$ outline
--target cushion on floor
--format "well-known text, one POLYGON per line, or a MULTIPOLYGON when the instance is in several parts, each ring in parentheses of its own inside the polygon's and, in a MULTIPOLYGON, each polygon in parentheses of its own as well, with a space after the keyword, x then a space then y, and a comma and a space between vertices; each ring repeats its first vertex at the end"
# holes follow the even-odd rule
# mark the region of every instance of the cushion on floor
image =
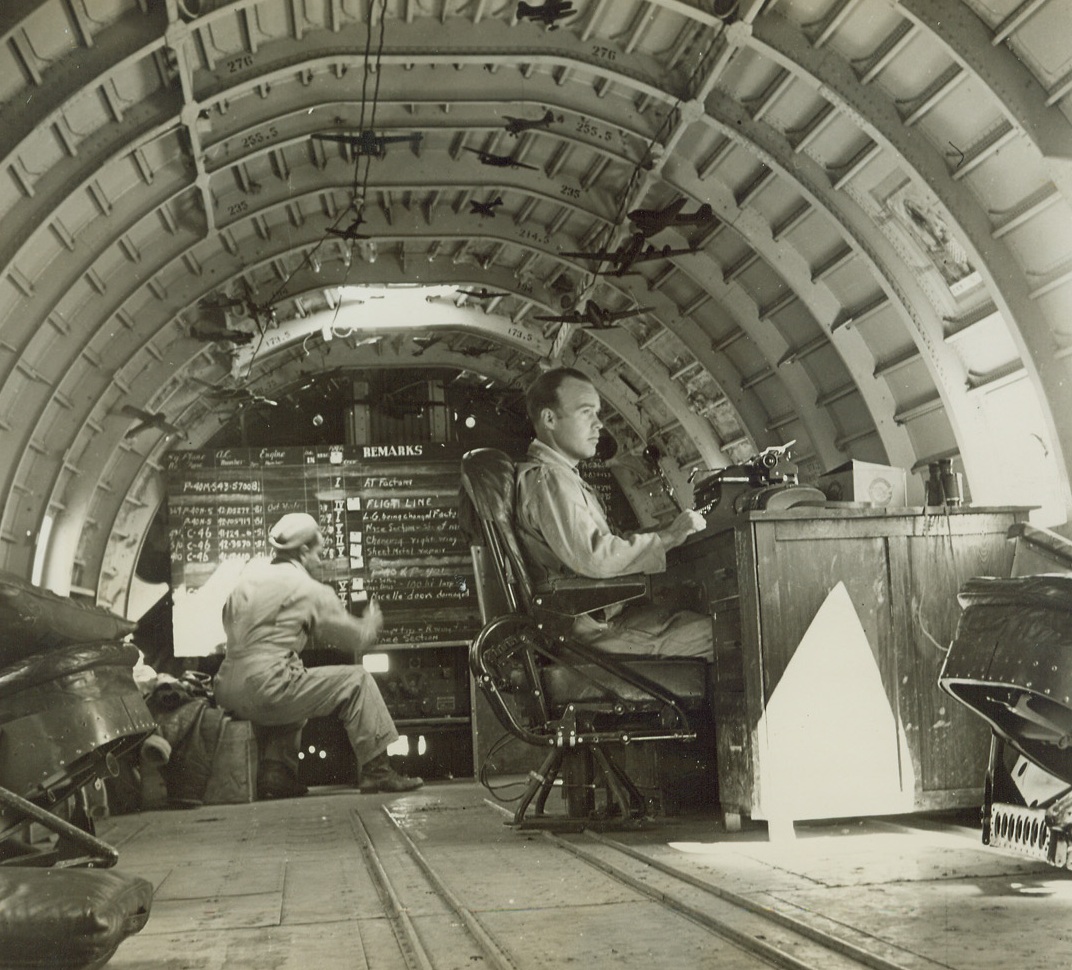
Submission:
POLYGON ((153 893, 152 885, 145 879, 113 870, 57 869, 5 866, 0 871, 0 970, 93 970, 107 962, 124 939, 142 929, 148 919, 153 893))

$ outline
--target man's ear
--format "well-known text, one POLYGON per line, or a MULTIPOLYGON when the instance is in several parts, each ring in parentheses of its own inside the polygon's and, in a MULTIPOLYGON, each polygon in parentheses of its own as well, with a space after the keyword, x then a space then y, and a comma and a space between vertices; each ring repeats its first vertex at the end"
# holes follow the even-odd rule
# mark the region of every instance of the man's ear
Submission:
POLYGON ((540 419, 543 424, 549 426, 553 426, 555 415, 554 409, 550 407, 546 407, 540 411, 540 419))

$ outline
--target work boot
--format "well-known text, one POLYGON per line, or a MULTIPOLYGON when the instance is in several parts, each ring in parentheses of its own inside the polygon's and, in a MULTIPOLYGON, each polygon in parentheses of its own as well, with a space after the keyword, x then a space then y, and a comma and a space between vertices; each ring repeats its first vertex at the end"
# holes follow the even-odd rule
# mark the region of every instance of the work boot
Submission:
POLYGON ((280 799, 304 796, 308 793, 308 788, 298 780, 292 772, 282 763, 274 761, 264 761, 258 767, 257 790, 257 798, 261 800, 280 799))
POLYGON ((410 777, 399 774, 392 769, 385 751, 362 766, 359 788, 362 793, 368 794, 381 792, 388 793, 402 793, 416 790, 424 784, 420 777, 410 777))

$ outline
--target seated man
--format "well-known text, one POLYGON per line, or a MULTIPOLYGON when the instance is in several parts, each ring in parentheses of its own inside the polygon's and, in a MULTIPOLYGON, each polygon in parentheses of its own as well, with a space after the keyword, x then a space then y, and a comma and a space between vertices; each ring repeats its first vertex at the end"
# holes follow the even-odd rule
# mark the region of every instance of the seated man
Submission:
POLYGON ((351 616, 331 588, 313 578, 309 571, 319 563, 323 537, 314 518, 306 513, 288 513, 270 530, 269 541, 276 554, 271 562, 255 562, 246 567, 225 604, 222 616, 228 647, 215 681, 216 700, 223 708, 254 723, 259 745, 258 798, 292 797, 307 792, 297 777, 301 730, 307 718, 335 714, 343 721, 360 769, 361 792, 405 792, 421 787, 422 780, 398 775, 389 765, 386 749, 399 736, 375 681, 360 664, 305 668, 299 656, 312 634, 329 644, 359 651, 375 643, 383 622, 379 607, 372 601, 360 619, 351 616))
MULTIPOLYGON (((580 461, 594 456, 601 426, 599 393, 583 373, 565 367, 543 373, 527 391, 525 404, 537 436, 517 472, 517 531, 536 586, 553 577, 585 576, 592 578, 610 578, 638 572, 654 573, 666 570, 666 551, 682 544, 689 535, 706 527, 703 516, 692 510, 683 511, 663 530, 620 536, 610 527, 599 496, 580 476, 576 467, 580 461)), ((578 617, 572 633, 577 640, 610 652, 646 656, 688 656, 714 659, 711 617, 688 611, 674 611, 648 604, 628 605, 613 615, 578 617)))

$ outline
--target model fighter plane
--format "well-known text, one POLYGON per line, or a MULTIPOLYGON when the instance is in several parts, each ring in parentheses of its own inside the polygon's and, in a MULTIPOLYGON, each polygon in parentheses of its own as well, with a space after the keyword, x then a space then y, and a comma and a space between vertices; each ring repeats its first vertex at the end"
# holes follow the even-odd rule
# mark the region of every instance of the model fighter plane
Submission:
POLYGON ((522 1, 517 4, 516 14, 518 18, 542 23, 550 29, 555 29, 558 21, 574 15, 573 3, 568 0, 548 0, 540 5, 527 3, 522 1))
POLYGON ((136 419, 140 422, 124 434, 124 438, 129 439, 137 436, 145 430, 155 429, 164 434, 177 436, 186 439, 186 432, 169 422, 162 413, 150 412, 125 403, 120 409, 120 413, 128 417, 136 419))
POLYGON ((704 202, 694 213, 683 213, 682 211, 688 199, 682 197, 660 209, 636 209, 629 212, 628 217, 636 229, 646 237, 652 236, 666 228, 682 225, 705 225, 714 218, 712 207, 704 202))
POLYGON ((248 404, 261 404, 271 406, 278 406, 278 402, 243 385, 233 386, 220 386, 191 375, 191 380, 205 388, 204 394, 211 399, 236 403, 241 405, 248 404))
MULTIPOLYGON (((203 311, 230 311, 243 312, 255 321, 258 328, 262 331, 276 322, 277 314, 276 308, 271 302, 261 303, 257 302, 248 283, 242 278, 243 295, 233 297, 227 296, 201 299, 197 306, 203 311)), ((235 342, 240 342, 242 338, 203 338, 199 339, 231 339, 235 342)), ((225 327, 224 333, 231 332, 225 327)), ((195 335, 191 330, 191 337, 195 335)))
POLYGON ((470 215, 477 215, 483 218, 495 218, 495 207, 504 205, 501 195, 487 202, 481 202, 477 200, 470 200, 470 215))
POLYGON ((645 238, 643 232, 636 232, 629 239, 613 250, 602 249, 592 252, 561 252, 561 256, 611 262, 613 269, 596 274, 622 276, 629 272, 632 266, 636 263, 696 252, 694 248, 673 248, 668 245, 658 248, 652 245, 645 246, 645 238))
POLYGON ((347 241, 351 241, 367 240, 371 238, 368 234, 362 233, 358 231, 364 220, 359 216, 353 223, 343 229, 338 229, 330 226, 325 232, 347 241))
POLYGON ((505 129, 510 136, 518 136, 521 132, 544 128, 549 128, 556 120, 560 122, 564 119, 560 114, 557 118, 549 108, 541 118, 532 120, 507 115, 503 116, 506 122, 505 129))
POLYGON ((314 133, 310 136, 315 140, 338 143, 347 146, 356 155, 369 156, 383 159, 386 155, 386 145, 396 143, 411 143, 415 148, 424 136, 419 133, 393 136, 377 135, 373 130, 363 130, 353 134, 314 133))
POLYGON ((632 317, 650 311, 652 307, 637 307, 624 310, 609 310, 599 306, 595 301, 587 300, 582 309, 558 315, 538 315, 533 318, 537 320, 577 324, 598 329, 606 329, 618 321, 632 317))
POLYGON ((472 153, 478 155, 479 159, 482 164, 496 167, 513 168, 521 168, 533 170, 538 170, 538 166, 533 165, 521 162, 510 156, 496 154, 476 149, 463 146, 464 150, 472 153))

